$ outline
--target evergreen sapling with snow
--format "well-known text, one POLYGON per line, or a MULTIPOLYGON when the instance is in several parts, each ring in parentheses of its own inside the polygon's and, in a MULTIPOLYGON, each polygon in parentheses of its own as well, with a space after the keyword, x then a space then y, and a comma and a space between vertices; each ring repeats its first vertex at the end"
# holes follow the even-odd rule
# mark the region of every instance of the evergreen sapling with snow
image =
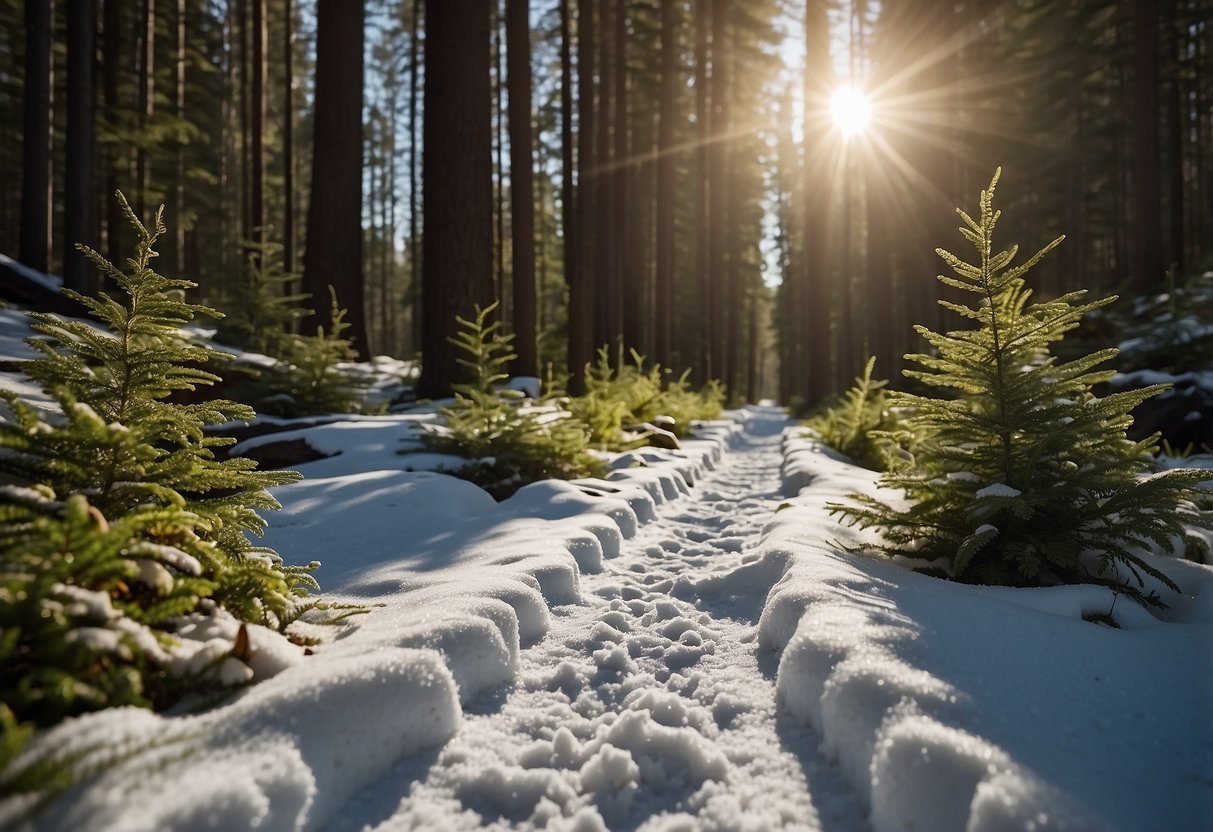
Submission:
POLYGON ((832 403, 805 421, 805 425, 816 432, 823 442, 845 454, 858 464, 876 471, 885 471, 892 467, 899 458, 899 446, 893 437, 898 426, 896 414, 888 405, 886 394, 887 380, 872 378, 876 359, 873 355, 867 362, 863 372, 848 391, 832 403))
POLYGON ((345 319, 348 310, 340 306, 334 288, 329 286, 331 327, 317 326, 314 335, 289 334, 280 343, 280 360, 265 372, 264 388, 271 394, 261 400, 263 411, 290 418, 307 415, 358 412, 362 406, 360 393, 367 383, 350 369, 347 362, 355 361, 358 355, 345 333, 351 326, 345 319))
POLYGON ((234 398, 254 404, 260 412, 289 418, 317 414, 359 412, 361 405, 360 393, 366 383, 345 364, 358 357, 345 333, 349 328, 333 287, 329 287, 331 307, 329 329, 318 325, 313 336, 293 332, 310 311, 300 306, 311 295, 291 292, 300 275, 284 270, 280 243, 246 243, 248 252, 244 282, 237 284, 227 305, 231 311, 220 321, 217 338, 275 358, 273 366, 257 369, 245 365, 235 368, 249 377, 230 385, 234 398))
POLYGON ((992 205, 1000 171, 981 196, 976 220, 960 210, 961 234, 977 249, 974 264, 941 249, 936 250, 956 275, 938 279, 972 298, 969 303, 939 301, 976 327, 942 333, 916 326, 934 352, 907 356, 920 367, 904 373, 941 392, 938 396, 890 393, 890 404, 906 410, 905 427, 916 439, 912 464, 884 474, 880 485, 906 493, 906 507, 855 494, 857 504, 831 506, 855 524, 880 530, 885 541, 880 549, 890 556, 910 552, 929 560, 941 559, 951 577, 968 582, 1011 585, 1102 584, 1148 605, 1162 605, 1157 589, 1179 590, 1173 581, 1141 555, 1148 551, 1172 552, 1191 525, 1206 524, 1191 502, 1196 484, 1213 477, 1213 471, 1179 469, 1156 474, 1152 458, 1158 436, 1135 442, 1126 437, 1133 407, 1167 389, 1165 384, 1098 397, 1092 388, 1111 379, 1115 371, 1098 368, 1118 354, 1113 348, 1061 363, 1049 350, 1089 312, 1114 302, 1115 296, 1086 302, 1084 290, 1034 303, 1023 276, 1064 239, 1056 239, 1019 265, 1013 265, 1018 247, 997 251, 992 240, 1000 214, 992 205))
POLYGON ((621 349, 616 362, 612 365, 609 348, 599 347, 596 362, 586 365, 584 378, 586 391, 583 395, 567 398, 566 407, 589 428, 592 446, 605 450, 626 450, 648 444, 648 435, 643 427, 665 416, 673 420, 671 431, 678 437, 686 436, 695 420, 707 420, 719 417, 724 401, 724 389, 717 381, 710 382, 699 390, 694 390, 688 382, 689 370, 675 380, 666 381, 669 372, 656 363, 646 368, 644 357, 634 350, 629 351, 630 361, 625 361, 621 349))
POLYGON ((489 321, 497 302, 485 308, 476 307, 474 319, 456 318, 461 330, 448 340, 467 357, 457 359, 470 376, 467 382, 454 385, 455 402, 442 410, 446 425, 426 435, 426 443, 436 451, 462 456, 470 460, 469 466, 455 472, 501 497, 523 485, 544 478, 570 479, 602 472, 602 465, 587 452, 588 436, 581 423, 568 413, 548 405, 538 406, 528 401, 522 392, 499 387, 508 378, 507 367, 516 356, 511 351, 512 334, 502 334, 500 321, 489 321))
POLYGON ((31 326, 45 337, 28 339, 41 356, 23 369, 49 393, 60 411, 50 414, 22 402, 15 393, 0 391, 10 417, 0 421, 0 471, 8 476, 0 516, 0 677, 4 700, 18 720, 47 725, 64 716, 111 705, 167 705, 188 688, 223 683, 222 660, 200 668, 177 666, 173 632, 187 617, 224 609, 238 620, 283 630, 315 601, 307 597, 317 586, 309 567, 286 566, 274 551, 250 542, 266 525, 258 511, 279 506, 266 489, 300 479, 295 472, 262 472, 247 458, 217 459, 215 451, 234 440, 205 434, 206 426, 254 418, 250 407, 220 400, 185 405, 171 400, 172 394, 214 384, 218 377, 199 367, 221 355, 185 339, 180 329, 198 314, 218 314, 182 299, 192 282, 165 278, 151 268, 156 239, 165 231, 159 211, 150 229, 142 224, 119 193, 121 207, 140 238, 124 272, 90 248, 79 247, 120 291, 91 297, 68 293, 91 310, 102 326, 33 313, 31 326))
POLYGON ((231 343, 252 351, 271 356, 280 355, 290 334, 309 312, 301 305, 309 295, 291 291, 299 280, 299 275, 285 271, 282 258, 282 244, 268 241, 254 242, 245 242, 246 256, 245 269, 242 279, 233 286, 223 308, 228 311, 217 328, 217 339, 223 343, 231 343))

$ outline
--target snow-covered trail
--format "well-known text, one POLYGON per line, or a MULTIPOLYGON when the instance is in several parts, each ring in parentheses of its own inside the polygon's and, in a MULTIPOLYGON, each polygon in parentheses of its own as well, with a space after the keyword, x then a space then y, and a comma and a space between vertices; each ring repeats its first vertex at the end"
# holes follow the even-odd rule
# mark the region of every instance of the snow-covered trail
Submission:
POLYGON ((780 503, 780 433, 787 423, 781 411, 757 409, 733 448, 688 496, 659 506, 659 519, 644 526, 599 573, 582 575, 582 603, 555 607, 548 636, 522 651, 516 684, 470 702, 458 733, 441 749, 404 762, 344 808, 332 829, 470 829, 474 828, 623 829, 866 829, 863 809, 837 769, 818 753, 819 739, 779 709, 774 691, 775 654, 758 647, 755 631, 767 586, 728 581, 731 570, 756 561, 761 530, 780 503))

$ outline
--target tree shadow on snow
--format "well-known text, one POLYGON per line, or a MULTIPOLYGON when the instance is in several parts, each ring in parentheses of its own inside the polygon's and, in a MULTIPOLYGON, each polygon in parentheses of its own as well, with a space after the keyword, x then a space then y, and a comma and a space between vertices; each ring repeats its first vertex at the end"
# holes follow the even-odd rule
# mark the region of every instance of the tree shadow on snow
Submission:
POLYGON ((437 765, 444 746, 439 746, 407 758, 398 762, 377 779, 355 794, 324 826, 325 832, 355 832, 376 827, 392 818, 407 800, 414 785, 425 780, 430 770, 437 765))
POLYGON ((868 828, 867 813, 858 794, 847 780, 836 762, 821 749, 822 740, 818 734, 779 705, 776 714, 776 733, 782 747, 798 761, 805 776, 811 802, 816 810, 821 829, 827 832, 849 832, 861 828, 868 828))

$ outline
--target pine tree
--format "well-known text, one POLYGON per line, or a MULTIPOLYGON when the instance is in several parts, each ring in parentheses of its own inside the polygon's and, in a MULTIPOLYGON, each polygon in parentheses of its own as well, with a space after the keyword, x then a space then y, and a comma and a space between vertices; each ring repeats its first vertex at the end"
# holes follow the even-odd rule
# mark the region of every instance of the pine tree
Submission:
POLYGON ((499 385, 509 377, 505 370, 515 358, 510 346, 514 336, 501 334, 501 321, 489 321, 496 308, 495 303, 483 309, 477 306, 474 319, 457 318, 459 332, 448 340, 466 357, 458 359, 471 381, 455 385, 455 402, 442 410, 447 425, 428 436, 428 444, 436 451, 462 456, 470 460, 469 465, 455 473, 485 486, 491 492, 504 495, 527 483, 546 478, 569 479, 601 472, 601 464, 587 453, 588 433, 580 421, 553 407, 536 406, 526 400, 521 392, 501 389, 499 385))
POLYGON ((314 335, 290 334, 280 343, 280 360, 266 372, 263 387, 270 395, 263 399, 263 409, 281 416, 292 417, 315 414, 358 412, 362 406, 360 392, 366 387, 366 379, 352 371, 348 364, 358 357, 346 333, 350 326, 346 319, 348 310, 340 306, 334 287, 329 286, 330 303, 329 328, 318 324, 314 335))
POLYGON ((90 309, 104 327, 33 312, 32 327, 47 337, 28 341, 43 357, 26 364, 26 372, 50 393, 62 412, 62 418, 48 417, 8 392, 0 392, 14 418, 0 423, 0 470, 24 482, 47 487, 61 501, 80 494, 109 521, 152 507, 179 509, 194 518, 181 529, 155 531, 154 542, 177 547, 198 538, 207 545, 200 575, 214 584, 204 595, 245 621, 285 628, 302 610, 298 600, 316 585, 306 568, 285 567, 274 551, 253 545, 247 534, 261 535, 266 523, 257 511, 279 507, 266 489, 300 479, 294 472, 258 472, 254 461, 242 458, 218 460, 214 450, 232 444, 232 438, 205 435, 204 427, 231 421, 246 421, 256 416, 250 407, 222 400, 180 405, 169 396, 213 384, 219 377, 197 366, 224 357, 210 348, 186 342, 180 328, 199 314, 218 315, 212 310, 182 301, 180 294, 195 284, 161 276, 150 267, 156 241, 165 231, 160 211, 151 229, 142 225, 120 193, 121 209, 140 237, 125 273, 87 246, 80 250, 123 292, 125 305, 104 292, 93 298, 67 293, 90 309))
POLYGON ((176 506, 143 506, 110 522, 79 493, 60 502, 50 489, 3 486, 0 510, 0 547, 7 553, 0 569, 0 632, 1 697, 17 719, 45 726, 82 711, 127 705, 165 704, 201 680, 164 672, 172 661, 170 631, 173 619, 196 610, 201 599, 211 595, 217 583, 203 573, 217 558, 213 547, 191 532, 198 519, 176 506), (159 542, 175 536, 175 544, 159 542))
POLYGON ((871 378, 877 358, 872 355, 866 364, 863 373, 855 379, 855 385, 835 401, 806 420, 805 425, 815 431, 824 443, 844 453, 857 463, 873 470, 884 471, 892 467, 898 454, 898 444, 888 435, 898 428, 896 413, 889 408, 886 390, 887 380, 871 378))
POLYGON ((4 395, 18 420, 0 425, 0 443, 11 452, 0 460, 0 468, 26 480, 47 485, 59 495, 84 494, 107 517, 126 513, 148 501, 180 506, 197 515, 208 536, 234 558, 246 560, 252 555, 273 560, 276 555, 253 547, 244 532, 260 533, 265 523, 256 510, 279 508, 267 488, 297 480, 297 473, 256 471, 251 459, 216 460, 215 449, 234 443, 230 438, 205 435, 208 424, 251 420, 255 411, 231 401, 215 400, 197 404, 178 404, 168 399, 174 392, 195 391, 218 381, 218 376, 198 367, 218 357, 216 350, 186 342, 180 328, 199 314, 218 316, 213 310, 180 300, 180 293, 195 286, 190 281, 163 277, 152 269, 155 242, 165 231, 162 208, 150 230, 140 222, 122 194, 118 195, 122 210, 140 238, 125 273, 87 246, 80 251, 126 295, 126 305, 105 294, 87 297, 68 292, 106 326, 106 331, 79 320, 62 320, 45 313, 32 313, 32 328, 51 339, 29 338, 41 358, 25 365, 25 372, 57 398, 69 422, 53 426, 11 394, 4 395), (91 423, 96 420, 126 428, 106 441, 99 441, 91 423))
POLYGON ((904 372, 928 387, 945 392, 938 397, 893 393, 890 403, 909 412, 905 426, 919 440, 911 466, 884 475, 883 487, 904 490, 910 502, 904 509, 857 494, 858 505, 831 507, 862 527, 877 527, 886 539, 880 550, 897 555, 912 547, 926 559, 944 558, 951 576, 963 581, 1017 585, 1092 583, 1105 585, 1150 605, 1163 603, 1143 574, 1175 591, 1175 583, 1139 555, 1142 549, 1169 551, 1184 537, 1185 523, 1200 522, 1190 501, 1195 484, 1213 477, 1209 470, 1181 470, 1150 474, 1157 435, 1135 443, 1126 437, 1133 407, 1167 389, 1164 384, 1099 397, 1092 390, 1115 374, 1098 368, 1118 353, 1110 348, 1062 364, 1049 350, 1089 312, 1112 303, 1116 297, 1084 302, 1084 290, 1034 303, 1023 276, 1063 240, 1058 238, 1019 265, 1012 265, 1018 247, 996 252, 992 239, 1000 214, 991 206, 1000 171, 981 196, 977 220, 960 211, 962 235, 975 246, 980 260, 971 264, 940 248, 936 251, 957 275, 938 277, 945 285, 976 297, 972 305, 942 301, 944 308, 978 324, 976 328, 939 333, 922 326, 915 327, 934 351, 907 357, 922 368, 904 372))
POLYGON ((282 353, 289 334, 297 325, 298 320, 310 313, 300 305, 310 296, 292 291, 298 285, 299 275, 287 270, 284 264, 284 246, 278 243, 245 241, 246 254, 244 280, 236 283, 231 289, 227 304, 230 310, 219 323, 217 337, 220 341, 272 356, 282 353))
POLYGON ((81 712, 122 705, 166 707, 188 692, 226 687, 252 678, 239 649, 190 651, 173 635, 190 617, 225 611, 240 621, 284 628, 317 602, 304 599, 317 585, 310 573, 317 565, 287 567, 273 550, 252 545, 247 533, 260 534, 266 525, 257 510, 279 507, 266 488, 298 480, 294 472, 258 472, 248 459, 216 460, 214 451, 233 440, 206 436, 205 426, 254 417, 251 408, 224 400, 182 405, 169 397, 215 383, 218 377, 198 366, 225 356, 185 340, 181 328, 199 314, 217 314, 181 299, 193 282, 165 278, 151 269, 155 243, 165 230, 159 211, 151 228, 144 227, 120 193, 119 205, 140 238, 124 272, 85 245, 79 250, 119 288, 123 302, 104 292, 93 298, 64 290, 93 313, 102 326, 33 313, 31 326, 45 337, 28 340, 42 356, 26 365, 26 372, 49 393, 59 412, 49 414, 24 402, 13 391, 0 391, 9 418, 0 420, 0 470, 18 483, 0 486, 0 697, 0 795, 65 786, 64 773, 40 767, 10 768, 33 729, 81 712))
POLYGON ((586 366, 584 374, 585 394, 568 399, 566 406, 589 430, 592 445, 601 449, 619 451, 647 444, 653 422, 669 422, 669 430, 678 437, 687 436, 694 421, 718 418, 724 404, 725 390, 721 383, 713 380, 697 391, 689 383, 689 369, 675 380, 668 380, 670 371, 655 363, 647 367, 644 357, 634 350, 629 351, 628 361, 621 354, 612 361, 609 349, 605 346, 598 349, 596 362, 586 366))

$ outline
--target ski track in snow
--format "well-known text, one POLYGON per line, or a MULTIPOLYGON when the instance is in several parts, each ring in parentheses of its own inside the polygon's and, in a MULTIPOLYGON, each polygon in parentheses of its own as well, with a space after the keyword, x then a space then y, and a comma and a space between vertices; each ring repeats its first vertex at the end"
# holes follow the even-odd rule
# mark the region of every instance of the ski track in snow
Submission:
POLYGON ((659 506, 659 519, 645 526, 600 573, 581 575, 582 603, 555 607, 548 636, 523 651, 515 684, 492 691, 468 704, 459 732, 441 748, 405 761, 356 797, 328 828, 338 831, 358 829, 614 829, 866 829, 865 812, 838 768, 819 753, 820 739, 777 704, 774 681, 778 655, 758 646, 756 625, 767 592, 760 586, 738 586, 736 596, 719 590, 700 595, 694 584, 708 573, 721 574, 759 559, 756 550, 764 525, 780 502, 780 433, 787 423, 780 412, 757 410, 734 446, 686 497, 659 506))

